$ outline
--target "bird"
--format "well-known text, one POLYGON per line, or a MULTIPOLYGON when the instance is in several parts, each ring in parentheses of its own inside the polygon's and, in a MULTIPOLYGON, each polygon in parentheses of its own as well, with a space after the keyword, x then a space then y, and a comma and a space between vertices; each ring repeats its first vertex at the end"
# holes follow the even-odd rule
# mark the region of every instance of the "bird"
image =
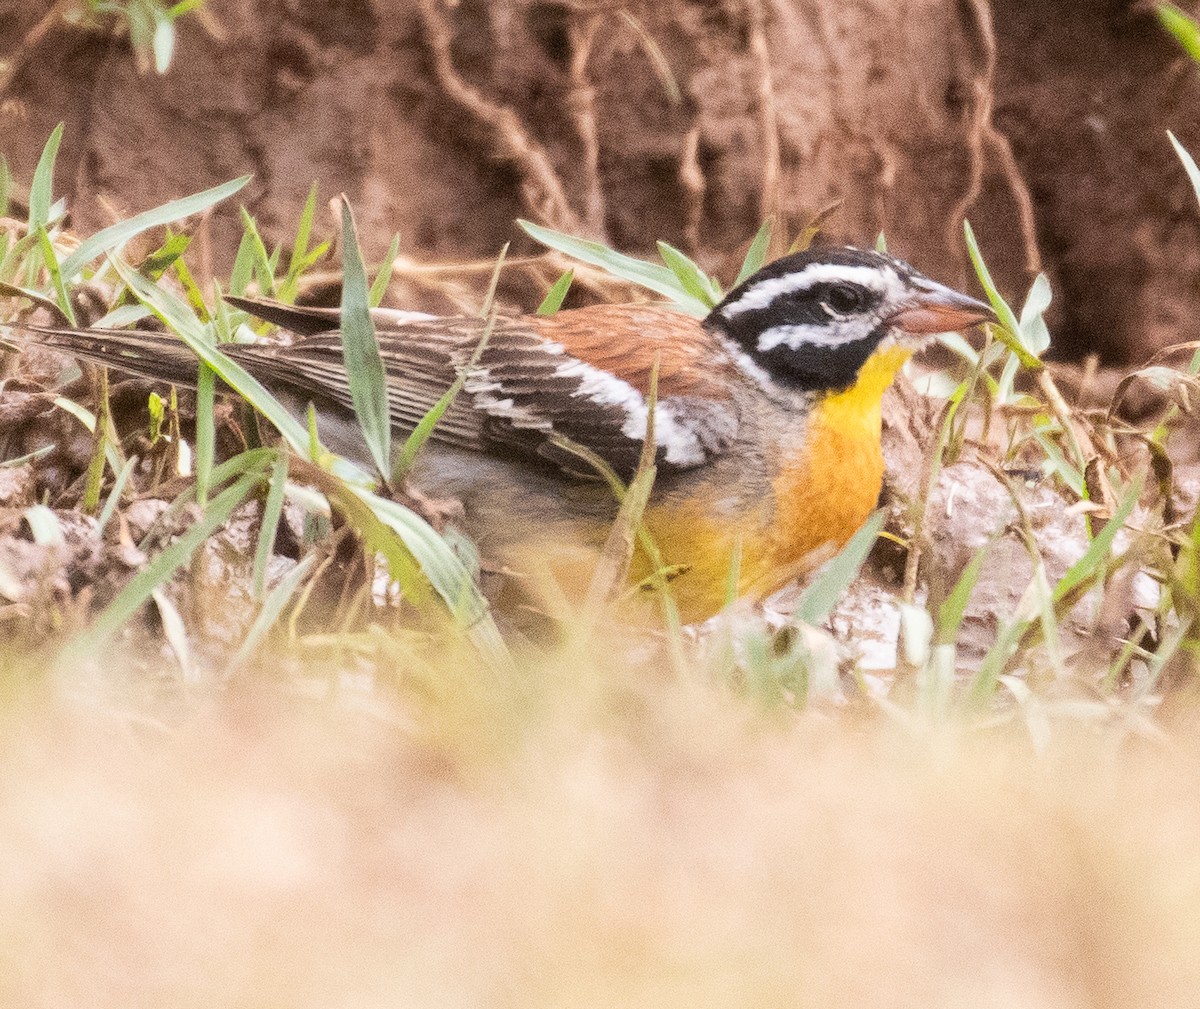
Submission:
MULTIPOLYGON (((376 336, 385 368, 391 424, 399 432, 410 431, 461 375, 461 391, 438 423, 409 475, 423 494, 461 502, 461 525, 490 563, 519 576, 551 578, 570 595, 587 582, 618 512, 614 489, 598 468, 627 481, 636 474, 648 431, 652 380, 657 382, 653 424, 655 477, 643 520, 684 621, 701 621, 724 608, 735 569, 737 595, 758 600, 810 570, 845 544, 876 508, 882 487, 881 399, 902 365, 937 334, 963 329, 992 317, 990 305, 930 279, 899 257, 848 247, 822 247, 778 257, 732 288, 702 320, 659 304, 599 304, 545 315, 436 317, 376 309, 376 336)), ((225 296, 228 302, 291 332, 291 342, 227 343, 218 346, 299 415, 313 404, 322 441, 335 451, 363 460, 370 459, 354 418, 336 310, 225 296)), ((196 359, 180 340, 159 331, 42 328, 37 338, 75 357, 182 386, 196 383, 196 359)), ((630 585, 645 585, 654 571, 648 551, 636 551, 630 585)))

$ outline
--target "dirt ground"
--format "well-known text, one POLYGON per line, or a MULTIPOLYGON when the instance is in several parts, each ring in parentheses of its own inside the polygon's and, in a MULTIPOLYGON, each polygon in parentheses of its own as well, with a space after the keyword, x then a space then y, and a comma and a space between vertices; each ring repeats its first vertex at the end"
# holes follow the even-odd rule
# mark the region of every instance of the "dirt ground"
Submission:
MULTIPOLYGON (((0 0, 0 70, 7 82, 0 105, 0 135, 17 177, 27 180, 45 137, 59 119, 68 125, 58 174, 80 232, 242 173, 256 175, 244 198, 270 239, 285 241, 314 178, 327 196, 345 189, 360 208, 368 250, 380 254, 394 231, 414 261, 491 257, 514 232, 518 215, 645 252, 658 237, 680 245, 711 269, 735 262, 765 213, 777 212, 793 234, 832 201, 843 201, 829 225, 830 239, 866 244, 885 231, 892 249, 950 283, 967 278, 960 222, 969 216, 1005 289, 1018 298, 1039 265, 1050 271, 1058 295, 1052 320, 1061 356, 1099 352, 1114 363, 1142 359, 1150 349, 1185 339, 1200 298, 1200 213, 1164 133, 1171 127, 1186 145, 1200 147, 1196 115, 1200 77, 1142 3, 963 0, 854 0, 721 0, 594 4, 498 0, 341 1, 332 7, 284 0, 209 0, 204 19, 184 19, 174 65, 165 77, 139 76, 124 40, 72 28, 25 0, 0 0)), ((240 232, 234 207, 224 207, 212 222, 211 262, 225 265, 240 232)))

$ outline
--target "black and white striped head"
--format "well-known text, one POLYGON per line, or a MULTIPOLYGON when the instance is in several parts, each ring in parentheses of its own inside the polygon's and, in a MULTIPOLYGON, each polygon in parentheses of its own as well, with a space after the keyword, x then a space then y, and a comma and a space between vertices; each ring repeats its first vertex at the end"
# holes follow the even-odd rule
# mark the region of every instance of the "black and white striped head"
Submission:
POLYGON ((853 385, 862 366, 880 346, 890 343, 907 344, 918 350, 934 334, 956 330, 991 317, 991 307, 926 278, 903 261, 879 253, 851 248, 825 248, 789 255, 767 265, 729 293, 705 320, 705 325, 722 336, 744 366, 757 380, 797 391, 841 390, 853 385))

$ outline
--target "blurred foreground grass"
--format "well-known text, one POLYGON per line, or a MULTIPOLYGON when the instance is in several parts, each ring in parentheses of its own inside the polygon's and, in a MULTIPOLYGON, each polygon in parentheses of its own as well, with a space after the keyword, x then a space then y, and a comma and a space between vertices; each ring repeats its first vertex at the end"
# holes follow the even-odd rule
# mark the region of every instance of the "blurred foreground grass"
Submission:
POLYGON ((468 690, 418 707, 390 708, 343 691, 341 704, 309 702, 248 681, 169 731, 106 705, 47 696, 4 707, 0 732, 0 1002, 15 1006, 396 1006, 848 1006, 1004 1007, 1191 1006, 1200 985, 1200 752, 1194 735, 1134 741, 1066 722, 1040 754, 1016 731, 967 732, 962 725, 912 731, 896 723, 752 710, 715 684, 655 682, 645 669, 615 666, 593 654, 586 667, 551 664, 526 672, 518 704, 468 690))

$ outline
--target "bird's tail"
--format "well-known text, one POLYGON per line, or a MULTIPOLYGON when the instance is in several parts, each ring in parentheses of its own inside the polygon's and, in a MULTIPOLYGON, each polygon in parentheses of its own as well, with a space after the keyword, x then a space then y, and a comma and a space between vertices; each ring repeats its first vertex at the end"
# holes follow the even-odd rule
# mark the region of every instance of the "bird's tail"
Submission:
POLYGON ((39 344, 87 361, 150 379, 185 387, 196 387, 199 362, 191 350, 176 337, 156 331, 52 328, 21 327, 34 336, 39 344))

